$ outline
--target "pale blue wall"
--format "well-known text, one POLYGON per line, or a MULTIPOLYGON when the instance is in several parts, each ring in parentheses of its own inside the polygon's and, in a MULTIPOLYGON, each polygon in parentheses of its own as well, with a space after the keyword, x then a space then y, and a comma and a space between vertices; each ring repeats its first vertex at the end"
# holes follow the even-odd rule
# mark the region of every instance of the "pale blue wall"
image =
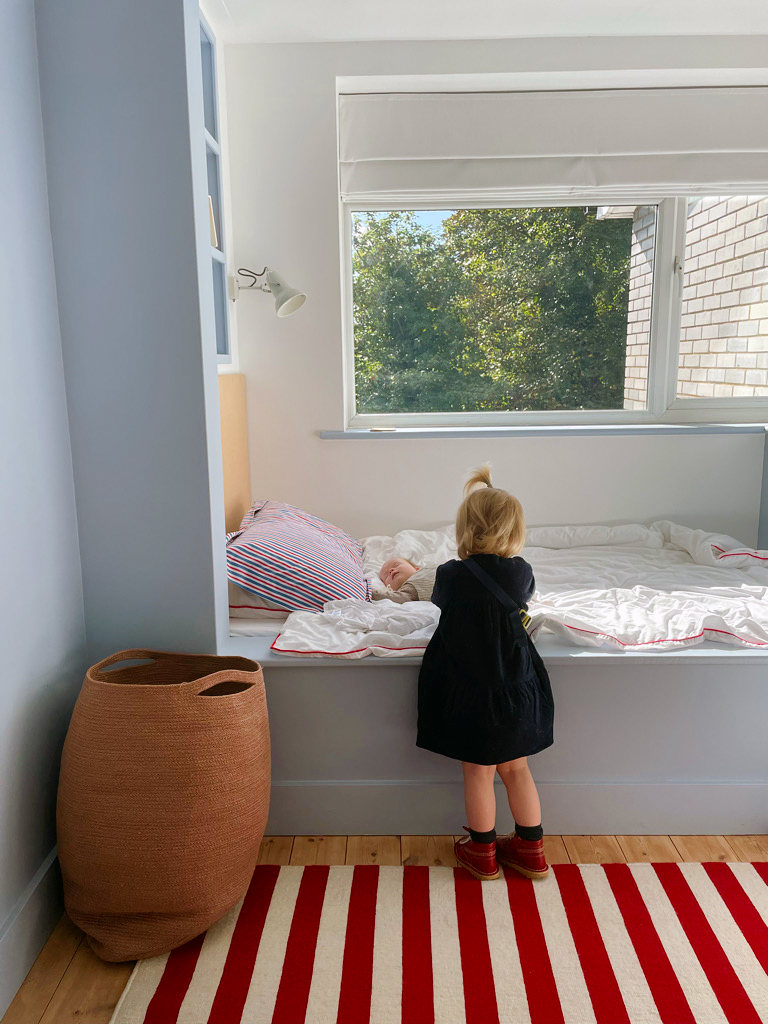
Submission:
POLYGON ((152 0, 38 0, 0 0, 3 30, 0 36, 0 221, 2 228, 0 279, 0 735, 0 1017, 61 910, 54 858, 56 784, 61 744, 85 666, 108 652, 132 646, 215 652, 217 630, 226 631, 223 498, 199 60, 199 14, 195 0, 159 5, 152 0))
POLYGON ((206 209, 198 8, 192 0, 158 4, 155 0, 37 0, 37 19, 52 231, 68 402, 89 650, 92 659, 128 646, 215 652, 214 573, 223 571, 224 547, 211 539, 224 537, 222 488, 209 490, 209 476, 220 479, 220 439, 217 413, 215 340, 203 347, 202 337, 213 333, 210 244, 193 218, 193 208, 206 209), (207 250, 198 288, 198 257, 201 238, 207 250), (190 126, 190 95, 195 105, 193 130, 190 126), (187 47, 193 60, 188 82, 187 47), (206 405, 212 414, 206 428, 206 405))
POLYGON ((51 244, 32 0, 0 0, 0 124, 2 128, 0 167, 0 465, 0 885, 0 1017, 24 976, 56 915, 62 911, 53 881, 35 877, 55 845, 55 792, 61 744, 86 663, 84 616, 71 457, 51 244))

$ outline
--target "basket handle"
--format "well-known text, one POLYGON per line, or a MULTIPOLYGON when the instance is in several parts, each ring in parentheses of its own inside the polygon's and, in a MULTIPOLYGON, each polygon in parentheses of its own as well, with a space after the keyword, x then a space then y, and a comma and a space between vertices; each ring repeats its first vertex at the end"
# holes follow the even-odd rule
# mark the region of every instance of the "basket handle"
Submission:
POLYGON ((111 655, 94 665, 91 670, 94 673, 98 673, 108 666, 124 661, 135 660, 149 660, 155 663, 164 656, 162 653, 145 649, 128 649, 111 655))
MULTIPOLYGON (((237 688, 234 692, 244 692, 255 685, 252 679, 242 679, 242 674, 252 675, 252 671, 241 668, 225 667, 206 675, 187 680, 179 684, 180 692, 190 697, 199 697, 211 690, 217 691, 209 696, 221 696, 230 695, 222 691, 222 684, 234 684, 237 688)), ((257 670, 261 667, 256 663, 257 670)))
POLYGON ((236 695, 244 693, 253 688, 255 683, 231 679, 231 673, 219 673, 226 678, 212 682, 212 676, 207 677, 206 681, 201 685, 190 691, 195 697, 206 697, 217 698, 236 695))

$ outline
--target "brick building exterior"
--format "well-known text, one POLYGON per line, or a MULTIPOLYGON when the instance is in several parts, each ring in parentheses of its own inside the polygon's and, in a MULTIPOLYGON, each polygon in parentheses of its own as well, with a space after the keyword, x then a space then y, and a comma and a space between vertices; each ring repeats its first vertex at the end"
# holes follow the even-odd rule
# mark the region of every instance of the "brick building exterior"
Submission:
POLYGON ((637 207, 634 212, 630 266, 630 284, 628 308, 627 341, 625 373, 624 407, 628 409, 642 409, 646 407, 647 384, 649 361, 652 290, 656 213, 655 207, 637 207))
MULTIPOLYGON (((681 398, 716 397, 768 397, 768 196, 745 196, 741 197, 702 197, 689 202, 685 249, 677 396, 681 398)), ((634 211, 630 278, 624 408, 644 408, 646 404, 653 249, 655 218, 653 208, 639 207, 634 211)))

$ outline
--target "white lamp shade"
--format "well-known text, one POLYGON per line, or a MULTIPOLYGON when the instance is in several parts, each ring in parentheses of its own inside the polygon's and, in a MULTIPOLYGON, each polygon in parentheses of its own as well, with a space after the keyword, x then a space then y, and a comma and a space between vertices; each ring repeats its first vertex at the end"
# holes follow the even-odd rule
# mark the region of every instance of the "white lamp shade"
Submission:
POLYGON ((275 299, 275 310, 278 317, 289 316, 300 308, 306 300, 306 295, 296 289, 291 287, 277 274, 269 269, 266 276, 266 282, 275 299))

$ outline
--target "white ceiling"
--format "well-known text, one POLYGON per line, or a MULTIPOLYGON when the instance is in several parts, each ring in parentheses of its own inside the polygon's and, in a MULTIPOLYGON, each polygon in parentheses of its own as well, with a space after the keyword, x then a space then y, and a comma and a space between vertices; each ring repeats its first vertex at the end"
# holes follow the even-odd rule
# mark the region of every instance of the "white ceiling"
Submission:
POLYGON ((220 38, 227 42, 320 42, 339 41, 453 39, 485 39, 524 37, 740 35, 768 34, 768 0, 272 0, 270 0, 202 0, 220 38))

